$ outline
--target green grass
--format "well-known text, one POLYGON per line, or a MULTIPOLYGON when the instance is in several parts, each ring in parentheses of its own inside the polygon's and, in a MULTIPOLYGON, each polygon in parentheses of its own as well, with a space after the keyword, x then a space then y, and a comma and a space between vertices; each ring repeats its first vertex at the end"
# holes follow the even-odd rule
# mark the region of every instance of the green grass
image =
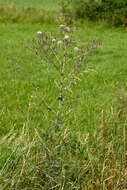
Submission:
POLYGON ((36 8, 41 8, 51 10, 55 10, 59 8, 59 1, 57 0, 39 0, 33 1, 35 0, 12 0, 14 1, 8 0, 0 0, 0 4, 5 5, 20 7, 24 7, 25 8, 29 7, 36 8))
MULTIPOLYGON (((57 93, 54 87, 54 80, 57 75, 49 64, 46 68, 40 62, 40 58, 35 55, 31 50, 27 48, 30 44, 37 31, 52 32, 55 37, 58 33, 56 24, 43 22, 30 22, 24 17, 25 23, 21 21, 17 23, 11 22, 0 23, 0 48, 1 52, 0 61, 0 110, 0 138, 0 190, 42 190, 57 189, 70 190, 76 189, 87 190, 105 190, 109 189, 114 190, 118 190, 126 188, 126 136, 127 79, 126 81, 127 66, 126 62, 127 58, 127 35, 126 28, 122 28, 109 27, 102 23, 96 23, 84 22, 84 24, 77 24, 77 30, 74 31, 74 37, 86 46, 89 41, 96 39, 101 41, 102 45, 95 50, 93 56, 89 57, 89 61, 85 69, 89 71, 82 74, 81 79, 73 89, 73 95, 78 100, 72 108, 73 113, 65 121, 65 125, 63 129, 54 131, 51 127, 51 120, 55 121, 53 116, 47 109, 44 102, 48 105, 57 108, 57 93)), ((21 1, 14 1, 17 6, 28 7, 26 6, 38 7, 40 1, 21 1)), ((46 6, 50 9, 52 4, 46 6)), ((4 2, 8 4, 9 0, 4 2)))
MULTIPOLYGON (((36 103, 40 104, 38 112, 32 108, 31 112, 36 112, 36 120, 33 116, 34 125, 40 125, 44 122, 39 119, 43 114, 41 106, 41 97, 42 92, 41 87, 47 84, 48 81, 44 80, 42 76, 45 74, 42 69, 40 64, 37 64, 39 61, 25 47, 27 44, 29 39, 32 39, 33 36, 36 36, 36 32, 42 28, 39 24, 37 25, 7 24, 1 24, 1 50, 2 52, 0 60, 2 69, 1 68, 1 73, 0 77, 1 83, 0 87, 1 89, 1 100, 2 100, 1 104, 2 108, 1 117, 1 136, 5 131, 5 133, 9 130, 15 126, 16 131, 20 126, 23 126, 23 124, 27 119, 27 114, 29 111, 28 104, 32 101, 31 96, 35 94, 38 87, 37 93, 39 97, 35 95, 36 103)), ((46 30, 47 28, 51 29, 54 27, 46 25, 46 30)), ((34 108, 36 109, 36 104, 34 108)), ((35 114, 30 113, 32 114, 31 116, 35 114)))
MULTIPOLYGON (((45 96, 42 91, 42 87, 46 85, 52 78, 47 79, 44 77, 46 74, 38 63, 39 61, 32 53, 25 48, 27 41, 36 35, 36 30, 55 31, 56 25, 23 24, 1 24, 0 34, 1 42, 0 46, 1 50, 1 56, 0 60, 1 64, 0 86, 1 90, 1 110, 2 108, 1 117, 1 135, 6 134, 6 132, 15 126, 16 130, 23 125, 27 118, 28 109, 28 105, 31 100, 31 96, 35 94, 35 105, 30 112, 30 119, 34 126, 38 125, 42 126, 43 120, 41 120, 43 107, 41 101, 41 96, 45 96)), ((116 100, 116 95, 117 91, 122 90, 126 91, 127 86, 126 77, 127 68, 126 63, 127 56, 126 55, 127 46, 125 40, 127 36, 126 29, 118 28, 119 29, 111 28, 107 28, 102 25, 91 26, 87 24, 79 27, 79 31, 75 32, 75 35, 87 42, 95 38, 102 40, 102 45, 91 59, 88 66, 95 71, 85 74, 77 89, 77 93, 80 94, 81 98, 77 111, 81 118, 82 128, 85 127, 83 121, 85 121, 85 125, 88 126, 95 125, 100 122, 98 116, 99 112, 104 109, 109 110, 114 104, 116 100)), ((109 123, 111 118, 109 116, 109 123)))

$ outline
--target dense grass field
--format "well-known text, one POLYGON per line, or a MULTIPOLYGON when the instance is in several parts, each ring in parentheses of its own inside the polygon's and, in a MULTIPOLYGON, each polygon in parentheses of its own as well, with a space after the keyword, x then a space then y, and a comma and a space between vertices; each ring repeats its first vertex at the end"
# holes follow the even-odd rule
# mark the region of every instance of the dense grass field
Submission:
MULTIPOLYGON (((94 39, 101 41, 101 46, 96 48, 86 65, 85 72, 81 73, 80 79, 72 89, 76 102, 72 108, 72 114, 65 119, 64 128, 57 131, 51 128, 51 123, 56 120, 49 110, 49 106, 57 109, 57 93, 54 83, 56 75, 50 64, 45 68, 41 63, 42 60, 32 51, 28 47, 32 43, 32 39, 37 36, 37 31, 48 32, 55 36, 58 34, 58 23, 40 22, 35 23, 27 22, 23 23, 19 21, 15 23, 8 20, 8 22, 0 22, 0 63, 1 67, 0 72, 0 139, 0 190, 47 190, 51 189, 68 190, 76 189, 87 190, 104 190, 111 189, 113 190, 126 189, 127 171, 127 139, 126 141, 127 125, 126 119, 127 111, 127 82, 126 78, 127 70, 127 29, 121 27, 117 28, 108 26, 104 23, 95 23, 85 22, 82 24, 76 23, 73 36, 79 43, 83 43, 85 48, 90 41, 94 39)), ((49 10, 58 8, 53 1, 22 1, 15 0, 13 5, 25 7, 44 7, 49 10)), ((0 0, 0 4, 12 5, 9 0, 4 2, 0 0)))
POLYGON ((8 0, 0 0, 0 4, 10 6, 16 6, 20 8, 21 7, 27 7, 38 8, 42 8, 50 10, 53 10, 51 9, 55 10, 59 8, 59 2, 61 1, 55 0, 46 0, 48 1, 42 0, 36 0, 38 1, 30 0, 32 1, 28 0, 12 0, 14 1, 8 0))
MULTIPOLYGON (((34 107, 30 110, 29 115, 31 122, 34 122, 34 126, 38 125, 42 126, 43 120, 41 120, 43 107, 41 104, 41 96, 47 96, 41 88, 46 85, 51 76, 46 79, 46 74, 41 66, 37 57, 29 50, 24 46, 27 46, 29 40, 36 36, 36 32, 40 30, 55 33, 57 29, 57 25, 53 25, 46 24, 42 25, 38 24, 23 24, 25 25, 19 24, 1 24, 1 40, 1 76, 1 98, 2 102, 1 123, 1 135, 5 135, 14 125, 16 130, 21 127, 27 118, 29 101, 34 101, 30 99, 33 93, 38 96, 34 99, 35 103, 34 107)), ((111 106, 115 106, 116 102, 117 96, 126 96, 126 77, 127 68, 126 64, 127 54, 126 56, 127 45, 125 40, 127 36, 126 29, 120 28, 108 28, 101 24, 92 26, 91 24, 87 23, 81 26, 80 25, 74 35, 86 43, 94 38, 101 40, 102 44, 94 54, 87 67, 94 71, 85 74, 82 80, 77 88, 77 92, 80 96, 80 101, 77 110, 80 118, 85 121, 85 125, 93 127, 101 120, 97 117, 101 110, 105 110, 109 112, 108 118, 109 122, 114 122, 110 116, 111 106)), ((85 127, 82 121, 81 128, 85 127)))

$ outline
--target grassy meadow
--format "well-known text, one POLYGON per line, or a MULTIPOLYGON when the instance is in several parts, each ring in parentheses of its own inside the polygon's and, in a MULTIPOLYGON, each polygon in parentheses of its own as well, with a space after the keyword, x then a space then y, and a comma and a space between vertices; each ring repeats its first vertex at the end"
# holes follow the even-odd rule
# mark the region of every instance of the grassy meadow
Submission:
POLYGON ((46 0, 48 1, 42 0, 36 0, 38 1, 30 0, 32 1, 28 0, 12 0, 14 1, 8 0, 0 0, 0 4, 3 5, 11 6, 15 6, 19 8, 21 7, 21 8, 23 7, 28 8, 26 7, 38 8, 42 8, 50 10, 53 10, 51 9, 55 10, 59 8, 59 1, 57 0, 52 1, 54 0, 46 0))
MULTIPOLYGON (((57 92, 54 81, 57 81, 57 75, 51 65, 52 59, 49 60, 49 64, 46 66, 41 63, 43 59, 36 55, 34 51, 29 48, 33 38, 37 36, 37 31, 50 32, 56 37, 58 33, 58 25, 64 23, 53 22, 44 15, 33 21, 36 14, 30 18, 23 16, 23 19, 12 19, 23 7, 27 8, 31 7, 36 8, 39 12, 41 8, 49 12, 49 17, 55 10, 55 17, 59 12, 59 6, 56 1, 46 0, 39 0, 33 1, 28 0, 20 1, 16 0, 12 2, 8 0, 4 1, 0 0, 0 6, 5 10, 12 6, 16 7, 16 11, 9 20, 8 15, 7 18, 5 12, 0 14, 0 62, 1 66, 0 73, 0 139, 0 190, 47 190, 51 189, 60 190, 109 190, 122 190, 127 188, 127 123, 126 119, 127 111, 127 82, 126 78, 127 70, 127 29, 123 27, 116 28, 109 26, 105 23, 93 23, 86 21, 83 24, 76 22, 73 36, 80 43, 84 43, 85 48, 90 41, 96 39, 100 41, 101 45, 94 50, 93 55, 88 58, 89 60, 85 67, 85 72, 81 72, 80 79, 72 89, 72 95, 76 100, 73 106, 66 105, 66 109, 70 109, 72 113, 68 116, 64 115, 63 125, 61 129, 53 129, 52 124, 58 120, 59 115, 65 113, 58 103, 58 99, 57 92), (55 117, 52 112, 51 106, 59 114, 55 117)), ((72 102, 69 96, 68 103, 72 102)))

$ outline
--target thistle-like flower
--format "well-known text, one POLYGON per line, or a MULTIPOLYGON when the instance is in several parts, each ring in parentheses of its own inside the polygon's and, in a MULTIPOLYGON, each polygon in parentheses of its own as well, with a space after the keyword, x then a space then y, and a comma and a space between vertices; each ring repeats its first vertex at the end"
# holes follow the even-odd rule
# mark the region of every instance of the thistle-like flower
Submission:
POLYGON ((64 40, 68 40, 70 37, 67 35, 65 35, 64 38, 64 40))
POLYGON ((68 27, 66 27, 64 28, 65 32, 70 32, 72 30, 68 27))
POLYGON ((52 42, 55 43, 56 41, 55 37, 53 40, 52 38, 52 42))
POLYGON ((74 47, 74 51, 76 52, 80 50, 79 49, 78 47, 74 47))
POLYGON ((43 32, 39 31, 38 30, 37 35, 42 35, 42 33, 43 32))
POLYGON ((63 42, 61 40, 56 43, 59 45, 61 45, 63 42))
POLYGON ((60 25, 59 26, 60 29, 64 29, 65 25, 62 24, 60 25))

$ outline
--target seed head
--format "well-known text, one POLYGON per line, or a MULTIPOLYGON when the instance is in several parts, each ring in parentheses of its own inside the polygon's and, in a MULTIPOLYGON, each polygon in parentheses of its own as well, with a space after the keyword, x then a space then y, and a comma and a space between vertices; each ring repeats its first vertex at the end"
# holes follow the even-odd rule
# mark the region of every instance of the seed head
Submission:
POLYGON ((37 35, 42 35, 42 33, 43 32, 39 31, 38 30, 37 35))
POLYGON ((79 49, 78 47, 74 47, 74 51, 76 52, 80 50, 79 49))
POLYGON ((65 27, 64 31, 65 29, 65 32, 70 32, 72 30, 68 27, 65 27))
POLYGON ((56 39, 52 39, 52 42, 55 43, 56 41, 56 39))
POLYGON ((64 38, 64 40, 68 40, 70 37, 67 35, 65 35, 64 38))
POLYGON ((58 41, 57 44, 59 45, 63 43, 62 41, 58 41))
POLYGON ((65 25, 62 24, 60 25, 59 26, 60 29, 64 29, 65 25))

